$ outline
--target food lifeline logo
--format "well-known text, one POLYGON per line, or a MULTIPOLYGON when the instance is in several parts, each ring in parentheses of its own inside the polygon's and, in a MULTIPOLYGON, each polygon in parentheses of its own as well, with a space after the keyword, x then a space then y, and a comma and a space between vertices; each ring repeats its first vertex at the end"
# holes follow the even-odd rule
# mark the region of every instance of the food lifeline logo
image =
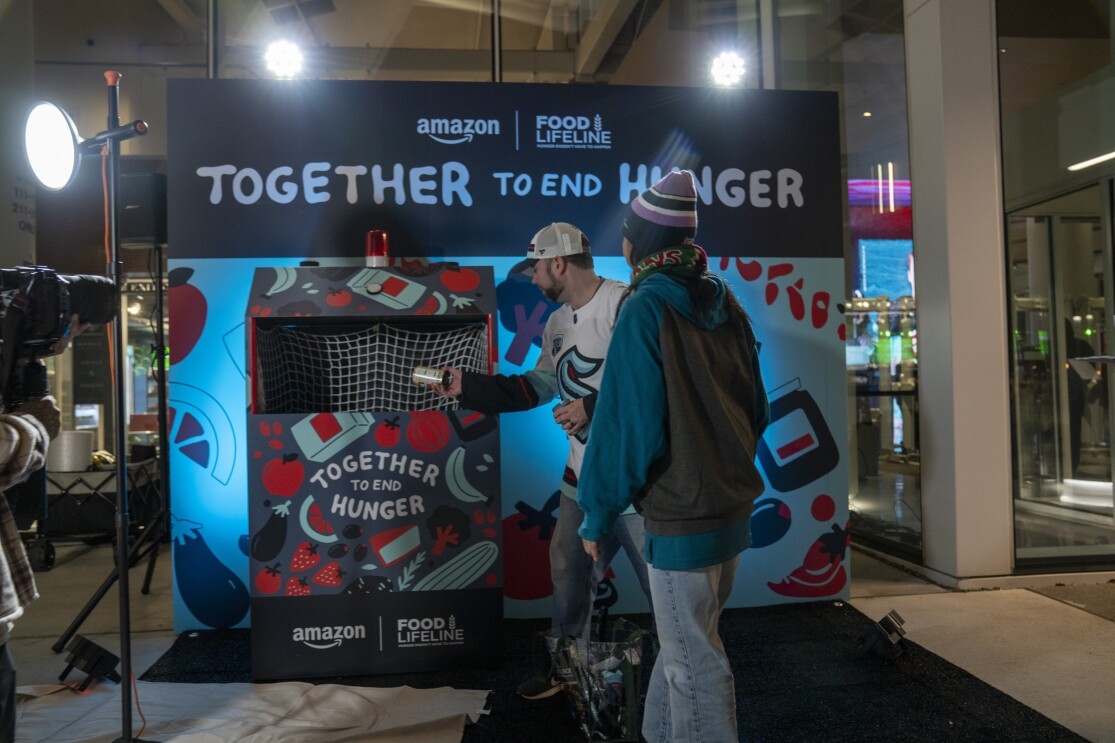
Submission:
POLYGON ((340 646, 344 640, 365 639, 366 635, 366 629, 364 625, 339 625, 335 626, 295 627, 292 632, 292 641, 300 642, 313 649, 322 650, 340 646))
POLYGON ((464 629, 457 626, 455 616, 451 615, 447 619, 442 617, 412 618, 401 618, 397 620, 397 641, 398 647, 418 647, 460 645, 465 643, 464 629))
POLYGON ((454 145, 472 141, 475 136, 500 136, 500 123, 498 119, 446 118, 421 118, 417 120, 416 133, 428 136, 439 143, 454 145))
POLYGON ((575 116, 535 115, 535 144, 540 149, 612 149, 611 131, 603 128, 603 121, 601 115, 597 114, 591 118, 581 115, 575 116))

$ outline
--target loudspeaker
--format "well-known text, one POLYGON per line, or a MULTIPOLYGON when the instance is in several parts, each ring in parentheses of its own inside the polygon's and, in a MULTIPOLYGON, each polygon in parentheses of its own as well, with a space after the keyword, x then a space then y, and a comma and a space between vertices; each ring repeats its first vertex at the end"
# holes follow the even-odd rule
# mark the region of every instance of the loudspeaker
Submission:
POLYGON ((133 174, 121 174, 118 181, 117 212, 117 230, 121 245, 138 246, 142 245, 165 244, 167 239, 166 214, 166 175, 161 173, 137 173, 133 174))

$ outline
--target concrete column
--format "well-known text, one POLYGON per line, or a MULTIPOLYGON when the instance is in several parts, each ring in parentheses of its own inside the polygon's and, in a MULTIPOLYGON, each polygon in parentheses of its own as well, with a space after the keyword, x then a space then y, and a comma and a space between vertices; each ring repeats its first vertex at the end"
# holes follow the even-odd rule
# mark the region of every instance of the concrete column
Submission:
POLYGON ((1013 567, 1013 524, 1003 219, 995 14, 993 0, 905 0, 905 27, 914 244, 916 257, 924 563, 935 579, 961 587, 977 586, 980 578, 1008 575, 1013 567))
POLYGON ((31 0, 0 0, 0 68, 5 72, 0 78, 0 185, 4 196, 0 203, 0 267, 8 267, 31 261, 35 254, 34 230, 35 218, 35 190, 34 179, 26 162, 23 145, 24 125, 27 112, 33 102, 33 49, 31 0))

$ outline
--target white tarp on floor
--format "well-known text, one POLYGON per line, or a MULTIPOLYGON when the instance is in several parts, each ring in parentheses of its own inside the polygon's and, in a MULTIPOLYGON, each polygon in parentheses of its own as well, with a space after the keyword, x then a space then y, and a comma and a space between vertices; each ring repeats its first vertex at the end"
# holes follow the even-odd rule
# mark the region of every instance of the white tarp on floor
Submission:
MULTIPOLYGON (((266 684, 188 684, 137 682, 133 696, 146 719, 146 727, 138 711, 132 713, 132 736, 167 743, 270 743, 274 742, 325 743, 372 741, 379 743, 448 743, 461 741, 464 725, 482 715, 489 692, 476 690, 353 687, 341 685, 289 682, 266 684)), ((81 696, 64 685, 20 686, 16 743, 111 743, 122 736, 120 687, 111 683, 96 683, 81 696)))

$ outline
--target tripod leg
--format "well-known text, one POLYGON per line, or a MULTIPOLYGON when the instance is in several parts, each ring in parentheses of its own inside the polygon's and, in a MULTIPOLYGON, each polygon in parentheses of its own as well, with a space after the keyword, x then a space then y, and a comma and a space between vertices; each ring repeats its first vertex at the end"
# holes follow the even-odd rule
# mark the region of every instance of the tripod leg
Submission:
POLYGON ((149 527, 155 534, 148 558, 147 568, 141 590, 142 594, 146 595, 150 593, 150 587, 153 577, 155 569, 162 537, 162 522, 160 516, 156 526, 154 521, 149 527))
MULTIPOLYGON (((118 563, 107 578, 101 584, 93 595, 59 639, 52 646, 52 650, 56 653, 60 653, 82 624, 96 607, 112 586, 119 578, 120 565, 118 563)), ((132 566, 144 545, 148 533, 158 530, 154 528, 143 533, 130 547, 126 564, 128 567, 132 566)), ((155 542, 154 547, 158 548, 158 542, 155 542)), ((153 568, 149 565, 149 573, 153 568)))
POLYGON ((56 654, 62 651, 81 625, 117 580, 119 576, 118 571, 120 566, 116 566, 90 599, 58 640, 52 645, 52 649, 56 654))

